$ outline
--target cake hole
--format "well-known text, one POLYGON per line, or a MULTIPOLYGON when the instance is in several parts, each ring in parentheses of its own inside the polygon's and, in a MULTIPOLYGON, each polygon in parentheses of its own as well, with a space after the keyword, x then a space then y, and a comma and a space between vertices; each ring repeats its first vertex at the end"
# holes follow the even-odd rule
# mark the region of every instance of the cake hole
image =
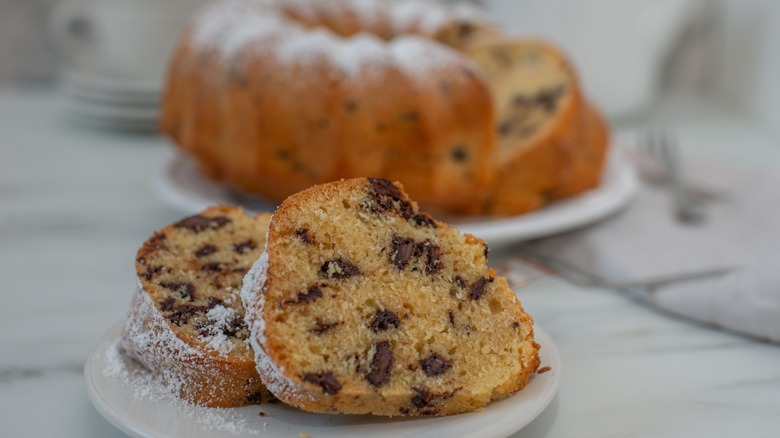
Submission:
POLYGON ((500 301, 496 299, 491 299, 489 302, 489 306, 490 310, 494 315, 503 311, 503 307, 500 301))

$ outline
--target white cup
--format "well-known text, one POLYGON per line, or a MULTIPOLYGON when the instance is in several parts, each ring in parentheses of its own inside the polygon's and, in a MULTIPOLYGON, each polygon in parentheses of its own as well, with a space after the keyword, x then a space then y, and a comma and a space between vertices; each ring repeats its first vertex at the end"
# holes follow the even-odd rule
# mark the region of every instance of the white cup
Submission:
POLYGON ((656 92, 663 61, 683 28, 690 14, 694 0, 486 0, 486 6, 492 16, 513 33, 546 37, 563 47, 571 58, 582 77, 586 93, 612 118, 628 117, 640 112, 650 104, 656 92))
POLYGON ((162 82, 173 48, 192 14, 206 0, 64 0, 58 4, 51 18, 50 26, 55 42, 64 52, 69 68, 86 73, 154 82, 162 82))

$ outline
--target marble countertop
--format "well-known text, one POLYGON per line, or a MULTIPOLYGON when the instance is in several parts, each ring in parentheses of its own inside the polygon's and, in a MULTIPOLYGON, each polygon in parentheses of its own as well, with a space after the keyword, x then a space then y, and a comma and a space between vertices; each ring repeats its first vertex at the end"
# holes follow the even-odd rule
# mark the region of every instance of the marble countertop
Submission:
MULTIPOLYGON (((134 285, 133 258, 137 247, 156 229, 184 215, 158 199, 150 183, 169 151, 165 140, 156 136, 118 133, 75 124, 64 117, 52 92, 0 90, 0 295, 0 437, 107 437, 123 435, 100 416, 87 399, 82 369, 85 359, 102 334, 125 315, 134 285)), ((564 369, 560 390, 548 409, 516 437, 712 437, 716 436, 771 437, 780 432, 780 346, 758 342, 672 318, 606 290, 576 288, 555 278, 547 278, 518 291, 527 310, 554 338, 560 350, 564 369)), ((682 141, 690 153, 705 153, 741 166, 780 165, 780 146, 747 119, 703 104, 692 108, 677 105, 660 113, 678 123, 682 141)), ((511 255, 506 249, 493 260, 511 255)))

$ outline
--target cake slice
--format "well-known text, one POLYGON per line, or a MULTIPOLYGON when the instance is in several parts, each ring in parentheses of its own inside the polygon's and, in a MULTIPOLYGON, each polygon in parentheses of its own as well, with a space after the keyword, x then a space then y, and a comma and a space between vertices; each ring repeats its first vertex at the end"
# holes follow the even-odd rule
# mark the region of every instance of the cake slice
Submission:
POLYGON ((496 130, 498 147, 493 163, 497 171, 494 189, 485 206, 485 213, 495 215, 515 215, 537 209, 557 198, 576 195, 598 184, 606 148, 606 136, 589 132, 604 130, 603 124, 584 99, 572 66, 558 49, 542 41, 493 34, 474 39, 465 46, 466 54, 475 61, 488 78, 497 117, 496 130))
POLYGON ((248 342, 249 332, 244 322, 244 309, 239 296, 242 278, 264 249, 270 215, 249 216, 238 208, 218 206, 179 221, 154 234, 138 251, 136 261, 138 284, 122 334, 122 345, 127 352, 160 377, 163 384, 184 399, 194 403, 211 407, 233 407, 262 402, 270 397, 256 372, 253 353, 248 342))
POLYGON ((538 346, 533 339, 533 320, 524 310, 505 280, 487 267, 488 250, 484 241, 449 227, 420 211, 397 184, 384 179, 358 178, 316 186, 287 198, 274 214, 269 228, 267 249, 245 278, 242 294, 259 373, 270 391, 282 401, 310 412, 391 415, 446 415, 472 411, 523 388, 538 365, 538 346))

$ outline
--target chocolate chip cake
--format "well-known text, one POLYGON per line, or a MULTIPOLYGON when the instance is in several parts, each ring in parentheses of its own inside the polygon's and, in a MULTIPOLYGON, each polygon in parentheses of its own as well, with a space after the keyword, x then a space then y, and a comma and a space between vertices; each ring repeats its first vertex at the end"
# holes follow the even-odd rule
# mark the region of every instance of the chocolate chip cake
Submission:
POLYGON ((232 407, 258 403, 270 397, 256 372, 252 350, 248 342, 249 332, 244 320, 244 309, 239 295, 243 277, 265 248, 265 241, 270 215, 249 216, 238 208, 218 206, 179 221, 154 234, 137 252, 136 265, 139 285, 133 299, 122 337, 124 349, 160 377, 164 384, 187 401, 211 407, 232 407))
POLYGON ((319 185, 289 197, 276 211, 269 226, 268 247, 244 280, 242 294, 259 373, 270 391, 282 401, 308 411, 394 416, 401 415, 447 415, 475 410, 522 389, 538 366, 538 346, 533 339, 533 323, 504 279, 487 267, 488 246, 481 240, 450 227, 420 211, 398 184, 385 179, 360 178, 319 185))

